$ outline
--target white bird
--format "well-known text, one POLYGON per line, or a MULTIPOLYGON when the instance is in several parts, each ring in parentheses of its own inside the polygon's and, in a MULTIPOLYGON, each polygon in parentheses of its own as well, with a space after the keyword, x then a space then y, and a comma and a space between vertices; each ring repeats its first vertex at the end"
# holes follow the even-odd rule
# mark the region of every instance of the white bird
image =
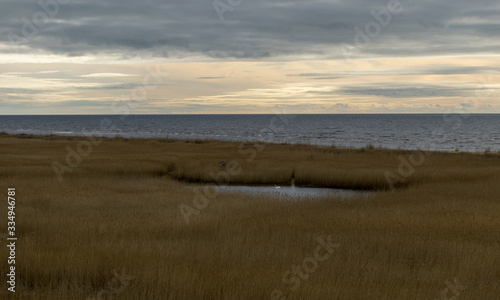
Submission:
POLYGON ((280 189, 282 187, 275 185, 276 190, 277 189, 280 189))

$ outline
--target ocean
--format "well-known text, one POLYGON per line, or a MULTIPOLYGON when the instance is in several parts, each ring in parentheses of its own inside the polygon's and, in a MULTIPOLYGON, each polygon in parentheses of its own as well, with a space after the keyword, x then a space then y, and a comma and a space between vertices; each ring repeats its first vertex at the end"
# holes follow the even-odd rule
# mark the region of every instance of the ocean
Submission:
POLYGON ((398 149, 481 152, 487 150, 500 152, 500 114, 461 115, 413 114, 300 115, 278 114, 274 115, 94 115, 50 115, 0 116, 0 132, 15 134, 67 135, 78 136, 136 137, 143 138, 209 139, 242 141, 261 141, 279 143, 297 143, 359 148, 369 146, 398 149))

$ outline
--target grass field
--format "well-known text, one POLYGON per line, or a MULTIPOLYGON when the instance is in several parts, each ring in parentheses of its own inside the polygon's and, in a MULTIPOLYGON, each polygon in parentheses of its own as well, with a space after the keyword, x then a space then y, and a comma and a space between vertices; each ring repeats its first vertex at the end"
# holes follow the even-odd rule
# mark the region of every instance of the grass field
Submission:
POLYGON ((7 291, 8 247, 0 247, 2 281, 0 299, 339 299, 462 299, 499 300, 500 289, 500 155, 496 153, 415 153, 399 150, 371 149, 346 149, 302 145, 246 144, 232 142, 147 139, 117 139, 91 140, 85 138, 46 136, 0 136, 0 193, 4 200, 0 207, 1 233, 7 232, 7 188, 16 187, 16 295, 7 291), (217 194, 212 188, 196 192, 187 188, 188 182, 227 184, 288 184, 293 175, 297 185, 372 190, 372 196, 347 199, 325 198, 300 201, 280 201, 276 198, 241 194, 217 194))

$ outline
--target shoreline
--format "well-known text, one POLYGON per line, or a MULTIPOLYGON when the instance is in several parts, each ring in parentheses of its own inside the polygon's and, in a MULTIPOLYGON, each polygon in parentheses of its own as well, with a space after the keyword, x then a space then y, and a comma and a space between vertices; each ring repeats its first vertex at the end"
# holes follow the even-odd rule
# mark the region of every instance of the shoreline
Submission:
MULTIPOLYGON (((107 153, 113 149, 127 154, 127 159, 135 158, 133 165, 123 163, 115 164, 106 171, 115 174, 136 174, 140 176, 168 177, 179 182, 191 183, 214 184, 222 182, 232 185, 288 185, 294 176, 296 186, 309 186, 313 187, 367 191, 384 191, 405 189, 424 183, 451 179, 458 176, 464 180, 474 180, 491 176, 490 170, 479 166, 489 163, 496 163, 500 158, 500 153, 485 152, 481 153, 397 150, 368 147, 357 149, 298 144, 242 142, 210 140, 157 139, 147 138, 110 138, 48 135, 0 135, 0 143, 5 144, 36 145, 45 149, 50 156, 57 155, 52 161, 41 167, 61 182, 68 177, 84 176, 94 168, 94 161, 102 159, 102 153, 107 153), (135 165, 141 161, 148 162, 147 167, 141 164, 135 165)), ((115 161, 116 156, 108 156, 111 161, 115 161)))
POLYGON ((419 152, 439 154, 461 154, 484 155, 500 155, 500 150, 494 151, 487 149, 483 151, 452 151, 440 150, 418 149, 389 148, 387 147, 378 147, 368 144, 363 147, 347 147, 331 145, 331 146, 314 144, 300 143, 277 142, 254 140, 227 140, 219 139, 181 138, 159 137, 126 137, 122 136, 78 135, 46 134, 27 134, 23 133, 19 134, 15 134, 4 132, 0 132, 0 137, 5 137, 25 139, 61 140, 67 140, 69 141, 79 139, 99 138, 105 140, 119 140, 156 141, 170 143, 188 143, 201 144, 212 143, 243 144, 285 145, 289 146, 306 147, 329 149, 336 149, 340 151, 359 151, 363 152, 367 151, 384 151, 395 152, 403 154, 419 152))

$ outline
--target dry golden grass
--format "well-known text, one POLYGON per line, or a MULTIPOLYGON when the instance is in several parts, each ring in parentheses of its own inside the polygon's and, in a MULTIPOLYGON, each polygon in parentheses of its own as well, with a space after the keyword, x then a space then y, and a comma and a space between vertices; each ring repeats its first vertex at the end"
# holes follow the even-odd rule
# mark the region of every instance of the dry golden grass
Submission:
MULTIPOLYGON (((191 142, 170 140, 106 139, 70 173, 65 174, 61 184, 51 166, 53 161, 64 163, 68 144, 74 149, 82 138, 19 136, 2 135, 0 139, 0 194, 6 199, 7 187, 17 187, 17 291, 15 297, 8 293, 5 279, 1 283, 0 299, 85 299, 94 297, 113 280, 112 270, 123 270, 135 279, 111 299, 270 299, 271 291, 279 289, 287 294, 287 299, 441 299, 441 293, 455 277, 466 287, 456 299, 498 300, 500 292, 500 156, 496 154, 431 153, 409 178, 394 192, 388 191, 384 173, 390 171, 397 174, 400 156, 408 158, 411 152, 374 149, 340 149, 299 145, 265 145, 252 162, 247 161, 250 144, 238 151, 239 143, 208 141, 191 142), (194 192, 183 181, 206 182, 214 181, 208 173, 225 171, 220 161, 237 161, 242 171, 229 179, 233 183, 262 184, 287 183, 294 170, 298 184, 378 190, 369 198, 358 197, 350 200, 322 199, 311 201, 278 201, 267 197, 238 194, 220 194, 186 224, 179 210, 179 204, 193 205, 194 192), (294 291, 282 279, 282 274, 312 255, 317 245, 316 238, 326 234, 341 245, 294 291)), ((6 279, 8 248, 4 246, 0 250, 2 276, 6 279)), ((2 232, 6 231, 7 205, 5 200, 0 208, 2 232)), ((447 298, 455 295, 448 291, 447 298)))

